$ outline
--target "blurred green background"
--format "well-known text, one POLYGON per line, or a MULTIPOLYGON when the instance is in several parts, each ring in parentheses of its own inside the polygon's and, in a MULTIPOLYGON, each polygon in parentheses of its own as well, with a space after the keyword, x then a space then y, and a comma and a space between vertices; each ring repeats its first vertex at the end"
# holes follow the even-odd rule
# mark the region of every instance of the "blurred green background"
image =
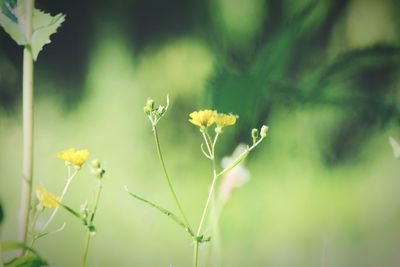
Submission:
MULTIPOLYGON (((199 221, 211 175, 210 164, 200 151, 201 136, 196 127, 188 123, 188 114, 196 109, 211 108, 240 115, 238 123, 225 131, 219 143, 218 157, 231 154, 238 142, 250 143, 250 128, 270 125, 270 135, 245 161, 252 179, 233 193, 220 218, 223 266, 323 267, 332 266, 400 266, 400 260, 400 167, 388 142, 388 135, 400 139, 400 2, 395 0, 322 0, 318 1, 268 0, 199 0, 103 1, 59 1, 37 0, 37 7, 52 13, 66 13, 66 21, 39 56, 35 71, 35 152, 34 181, 58 195, 64 185, 65 167, 55 156, 55 152, 71 147, 90 149, 91 158, 100 158, 107 171, 96 224, 98 233, 93 240, 89 258, 89 266, 190 266, 192 254, 191 240, 169 219, 132 198, 122 189, 125 184, 132 191, 174 210, 157 158, 150 125, 143 112, 143 106, 148 96, 163 104, 167 93, 171 95, 171 108, 159 125, 162 149, 176 189, 192 224, 199 221)), ((21 72, 22 52, 4 32, 0 32, 0 198, 4 206, 5 221, 2 227, 3 239, 15 239, 21 175, 21 72)), ((62 210, 52 225, 53 229, 67 221, 66 230, 38 241, 37 246, 43 256, 56 266, 78 266, 83 248, 84 230, 80 223, 62 210)), ((90 197, 96 183, 87 166, 77 175, 65 200, 71 206, 78 207, 90 197)), ((202 255, 207 258, 207 248, 201 247, 202 255)))

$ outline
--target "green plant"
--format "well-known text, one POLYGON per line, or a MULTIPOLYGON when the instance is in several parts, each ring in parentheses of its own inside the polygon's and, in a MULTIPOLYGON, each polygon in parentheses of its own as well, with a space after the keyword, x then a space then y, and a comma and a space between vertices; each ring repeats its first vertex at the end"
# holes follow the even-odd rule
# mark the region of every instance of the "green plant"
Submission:
POLYGON ((219 113, 214 110, 203 110, 191 112, 189 121, 199 128, 203 141, 200 147, 203 154, 211 163, 212 167, 212 178, 206 202, 202 211, 201 218, 196 231, 190 224, 174 189, 164 161, 157 130, 157 124, 166 113, 169 106, 169 98, 167 95, 167 105, 156 107, 153 99, 147 100, 144 111, 150 120, 158 154, 159 160, 171 194, 179 211, 180 217, 172 212, 150 201, 130 192, 125 188, 131 196, 157 209, 167 216, 184 229, 194 242, 193 253, 193 266, 197 267, 199 260, 199 244, 211 241, 211 236, 208 236, 203 232, 206 219, 210 212, 210 207, 215 192, 215 188, 219 178, 228 173, 242 162, 252 150, 260 144, 268 134, 268 127, 264 125, 260 130, 254 128, 251 132, 252 140, 251 146, 246 146, 244 150, 222 170, 219 170, 216 162, 216 151, 218 140, 224 128, 235 124, 237 119, 236 115, 219 113))

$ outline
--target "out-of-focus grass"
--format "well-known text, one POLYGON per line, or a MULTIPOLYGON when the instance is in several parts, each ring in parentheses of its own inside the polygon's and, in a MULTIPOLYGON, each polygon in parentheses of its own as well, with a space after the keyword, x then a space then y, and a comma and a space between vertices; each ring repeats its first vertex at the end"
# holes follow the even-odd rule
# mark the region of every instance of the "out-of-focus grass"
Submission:
MULTIPOLYGON (((275 110, 267 124, 271 127, 271 134, 247 162, 253 179, 234 194, 221 216, 222 249, 225 266, 321 266, 321 258, 325 252, 329 266, 395 266, 400 263, 396 252, 400 239, 398 231, 400 217, 398 163, 393 157, 386 136, 393 135, 394 126, 383 132, 379 129, 370 129, 375 133, 358 158, 338 167, 328 167, 322 159, 321 151, 325 151, 325 142, 341 114, 330 108, 321 107, 292 110, 275 110)), ((162 86, 164 79, 170 79, 165 85, 181 85, 184 89, 190 84, 195 84, 200 91, 212 65, 213 57, 205 45, 194 40, 181 42, 176 50, 153 49, 146 59, 136 61, 135 54, 116 37, 100 43, 93 53, 91 65, 87 78, 87 99, 68 114, 60 110, 57 98, 49 96, 38 99, 35 117, 35 181, 56 194, 62 189, 65 169, 62 162, 55 158, 55 152, 69 147, 88 148, 92 156, 101 159, 107 171, 104 182, 104 191, 96 220, 98 234, 93 240, 89 262, 91 266, 187 266, 191 261, 191 241, 182 230, 164 216, 128 196, 122 186, 127 185, 131 191, 170 208, 174 207, 166 188, 157 160, 149 124, 141 109, 149 93, 142 88, 154 77, 154 84, 162 86), (191 74, 163 76, 162 66, 168 67, 168 56, 159 56, 165 53, 173 57, 184 58, 184 52, 203 60, 199 68, 192 70, 191 74)), ((192 224, 198 222, 210 179, 209 164, 200 152, 200 134, 187 120, 187 106, 198 107, 194 102, 181 107, 174 105, 174 98, 182 95, 178 89, 172 97, 171 110, 160 124, 162 148, 174 183, 192 224)), ((5 206, 6 220, 3 230, 4 239, 15 239, 16 215, 19 201, 21 129, 18 116, 1 115, 0 120, 0 195, 5 206)), ((84 231, 80 223, 61 210, 53 225, 54 229, 66 220, 67 226, 64 231, 39 241, 37 245, 43 255, 58 266, 75 266, 79 263, 83 247, 84 231)), ((76 208, 91 196, 96 181, 85 166, 74 181, 65 202, 76 208)), ((163 101, 168 90, 151 88, 151 93, 157 101, 163 101)), ((180 64, 170 67, 184 70, 180 64)))

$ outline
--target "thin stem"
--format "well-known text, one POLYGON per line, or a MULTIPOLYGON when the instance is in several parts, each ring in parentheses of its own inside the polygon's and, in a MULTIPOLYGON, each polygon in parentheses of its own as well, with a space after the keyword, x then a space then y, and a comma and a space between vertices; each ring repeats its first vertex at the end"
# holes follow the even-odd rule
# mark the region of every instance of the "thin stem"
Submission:
POLYGON ((197 267, 198 265, 198 251, 199 243, 196 239, 195 241, 193 255, 194 255, 193 258, 193 267, 197 267))
MULTIPOLYGON (((213 193, 217 178, 216 170, 214 168, 213 173, 213 178, 209 192, 206 203, 204 207, 202 215, 197 232, 197 236, 199 236, 201 232, 206 216, 208 209, 213 193)), ((215 162, 213 159, 213 163, 215 162)), ((214 163, 213 165, 215 165, 214 163)))
MULTIPOLYGON (((23 139, 22 178, 20 204, 19 224, 18 233, 18 241, 26 243, 28 236, 28 231, 30 206, 32 191, 33 156, 33 75, 34 67, 32 54, 28 46, 25 46, 23 54, 23 97, 22 101, 23 109, 23 139)), ((30 44, 32 33, 32 20, 34 4, 34 0, 26 0, 25 17, 26 38, 30 44)))
MULTIPOLYGON (((73 179, 76 175, 78 171, 79 170, 75 170, 73 174, 70 176, 68 178, 63 190, 61 196, 60 196, 58 201, 61 203, 73 179)), ((43 232, 49 225, 54 218, 57 213, 59 209, 59 207, 58 207, 54 209, 51 215, 48 220, 45 224, 41 229, 39 232, 39 234, 43 232)))
POLYGON ((209 142, 209 138, 208 134, 207 134, 203 132, 202 131, 202 135, 205 141, 207 148, 209 152, 210 160, 213 160, 214 157, 212 148, 211 147, 209 143, 211 142, 209 142))
POLYGON ((169 189, 172 195, 181 215, 182 216, 185 223, 190 230, 191 230, 191 228, 188 220, 181 206, 176 194, 174 190, 167 171, 164 160, 162 154, 160 145, 159 140, 157 129, 155 125, 153 125, 153 131, 154 137, 156 144, 159 160, 163 170, 165 178, 166 178, 169 189))
POLYGON ((263 137, 262 137, 255 143, 250 147, 240 154, 238 158, 230 165, 219 173, 218 172, 217 177, 219 177, 223 175, 231 170, 237 166, 240 162, 244 160, 249 153, 251 151, 265 138, 263 137))
POLYGON ((89 248, 89 247, 91 236, 89 232, 86 235, 84 248, 84 252, 82 260, 82 267, 85 267, 87 263, 87 259, 89 248))

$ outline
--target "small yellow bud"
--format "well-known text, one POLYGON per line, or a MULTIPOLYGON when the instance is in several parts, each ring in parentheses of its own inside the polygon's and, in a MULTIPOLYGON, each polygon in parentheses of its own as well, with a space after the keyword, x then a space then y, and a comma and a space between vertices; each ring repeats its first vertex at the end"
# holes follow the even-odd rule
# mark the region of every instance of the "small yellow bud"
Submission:
POLYGON ((267 136, 269 129, 269 127, 265 125, 264 124, 261 128, 260 133, 261 137, 265 138, 267 136))
POLYGON ((154 108, 154 100, 152 99, 148 99, 146 102, 146 103, 144 107, 144 112, 149 115, 153 110, 154 108))
POLYGON ((99 160, 95 159, 93 161, 92 159, 91 165, 92 167, 98 169, 96 168, 100 168, 101 165, 100 164, 99 160))

